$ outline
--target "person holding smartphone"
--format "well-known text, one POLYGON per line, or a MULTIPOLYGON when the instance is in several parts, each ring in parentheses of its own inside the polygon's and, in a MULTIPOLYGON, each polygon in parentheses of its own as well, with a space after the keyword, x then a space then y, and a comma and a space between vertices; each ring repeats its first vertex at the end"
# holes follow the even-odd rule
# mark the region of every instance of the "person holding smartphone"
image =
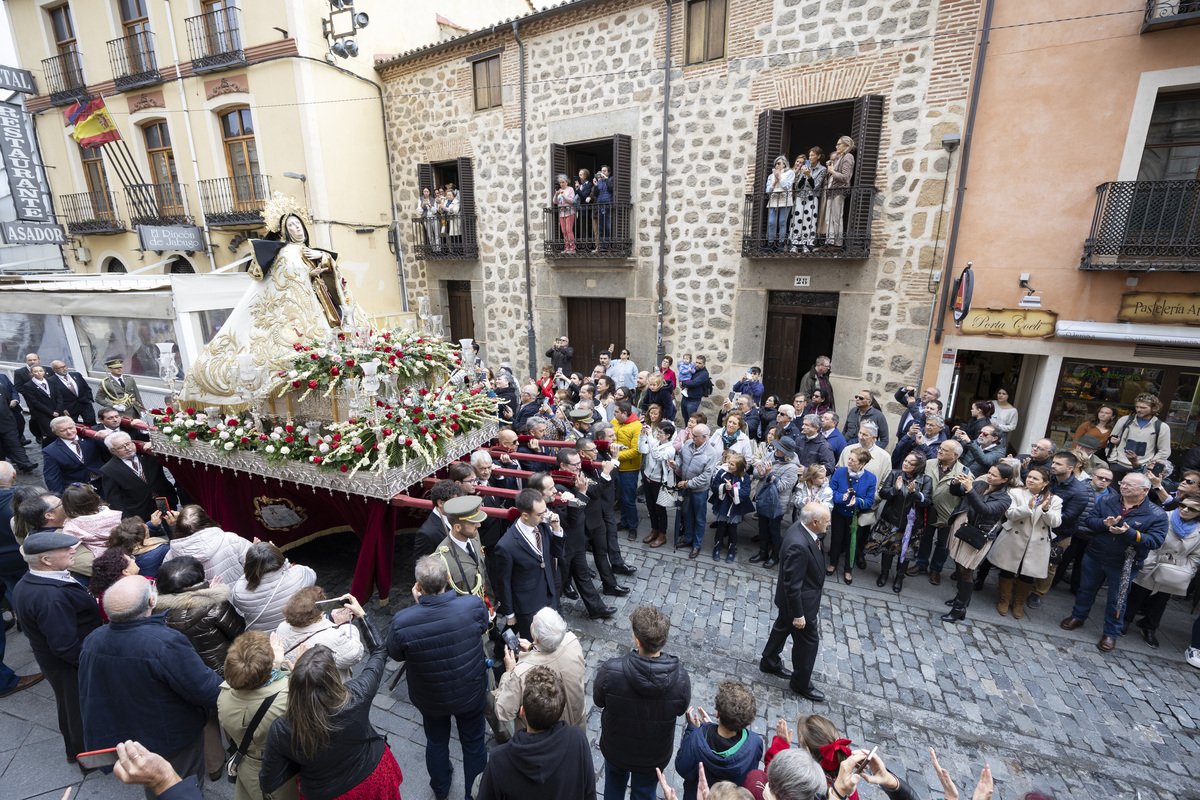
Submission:
POLYGON ((1161 403, 1155 395, 1146 393, 1136 396, 1134 404, 1134 414, 1122 417, 1114 426, 1109 441, 1109 464, 1114 474, 1114 480, 1119 482, 1128 472, 1144 472, 1148 463, 1155 461, 1169 461, 1171 453, 1171 429, 1156 416, 1161 409, 1161 403))

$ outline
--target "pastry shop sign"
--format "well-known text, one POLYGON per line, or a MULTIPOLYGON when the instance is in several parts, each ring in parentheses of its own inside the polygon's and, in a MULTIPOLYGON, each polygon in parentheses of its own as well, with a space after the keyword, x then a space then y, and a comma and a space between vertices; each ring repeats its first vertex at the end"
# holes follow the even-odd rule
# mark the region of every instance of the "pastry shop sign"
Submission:
POLYGON ((1117 317, 1118 321, 1127 322, 1180 325, 1200 325, 1200 294, 1135 292, 1123 295, 1121 304, 1117 317))
POLYGON ((967 335, 986 335, 1025 338, 1041 338, 1054 336, 1058 313, 1041 309, 1026 308, 982 309, 971 309, 961 322, 960 333, 967 335))

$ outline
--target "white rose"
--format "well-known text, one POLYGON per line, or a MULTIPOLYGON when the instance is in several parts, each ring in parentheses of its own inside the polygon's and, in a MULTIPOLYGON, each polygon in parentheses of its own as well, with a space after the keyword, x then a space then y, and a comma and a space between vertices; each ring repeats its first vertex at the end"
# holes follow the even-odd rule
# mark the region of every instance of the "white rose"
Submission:
POLYGON ((166 427, 162 429, 163 434, 165 435, 171 435, 173 432, 173 428, 169 427, 166 427))
POLYGON ((325 358, 329 352, 324 348, 317 348, 316 352, 319 358, 325 358))
POLYGON ((284 446, 280 448, 280 453, 286 455, 290 453, 290 448, 286 446, 284 446))
POLYGON ((288 372, 287 377, 291 379, 295 379, 299 377, 299 373, 295 369, 288 372))
POLYGON ((224 430, 219 433, 219 438, 223 440, 228 440, 230 437, 230 433, 226 430, 224 430))
POLYGON ((282 429, 277 428, 271 435, 270 433, 270 438, 275 441, 279 441, 282 437, 280 430, 282 429))
POLYGON ((182 440, 181 436, 177 435, 173 435, 171 439, 172 442, 177 443, 181 442, 182 440))
POLYGON ((273 430, 275 433, 279 434, 283 433, 284 429, 282 426, 275 426, 273 430))
POLYGON ((328 453, 331 449, 329 444, 323 443, 318 447, 320 453, 324 454, 328 453))
POLYGON ((224 444, 224 450, 229 451, 230 451, 235 448, 233 447, 235 446, 233 442, 228 442, 224 444))
POLYGON ((275 448, 271 445, 267 445, 265 448, 265 452, 271 454, 275 452, 275 448))
POLYGON ((185 421, 185 426, 190 428, 191 427, 195 427, 197 424, 197 420, 190 419, 185 421))

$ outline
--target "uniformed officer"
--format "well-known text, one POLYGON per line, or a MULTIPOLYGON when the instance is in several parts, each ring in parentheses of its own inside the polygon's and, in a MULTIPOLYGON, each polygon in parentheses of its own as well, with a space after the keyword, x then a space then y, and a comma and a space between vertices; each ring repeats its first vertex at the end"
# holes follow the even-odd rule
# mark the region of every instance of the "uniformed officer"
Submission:
POLYGON ((485 564, 485 556, 478 539, 480 523, 488 518, 482 509, 484 499, 477 495, 464 495, 446 500, 444 507, 444 513, 450 524, 450 532, 433 553, 445 562, 450 576, 450 586, 459 595, 472 594, 483 599, 489 610, 490 616, 494 619, 496 603, 485 564))

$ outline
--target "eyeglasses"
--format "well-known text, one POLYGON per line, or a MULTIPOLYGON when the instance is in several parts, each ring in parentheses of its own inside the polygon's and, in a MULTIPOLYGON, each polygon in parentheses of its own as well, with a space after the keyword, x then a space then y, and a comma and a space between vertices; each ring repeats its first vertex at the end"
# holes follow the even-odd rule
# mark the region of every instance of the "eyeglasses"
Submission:
POLYGON ((1114 479, 1111 477, 1107 477, 1096 475, 1093 479, 1103 482, 1110 482, 1114 479))
POLYGON ((871 398, 864 396, 855 396, 855 400, 862 401, 867 401, 871 398))
POLYGON ((1186 478, 1181 481, 1181 484, 1196 485, 1197 481, 1191 478, 1186 478))
POLYGON ((1200 507, 1185 505, 1180 507, 1180 511, 1186 511, 1194 513, 1200 513, 1200 507))

